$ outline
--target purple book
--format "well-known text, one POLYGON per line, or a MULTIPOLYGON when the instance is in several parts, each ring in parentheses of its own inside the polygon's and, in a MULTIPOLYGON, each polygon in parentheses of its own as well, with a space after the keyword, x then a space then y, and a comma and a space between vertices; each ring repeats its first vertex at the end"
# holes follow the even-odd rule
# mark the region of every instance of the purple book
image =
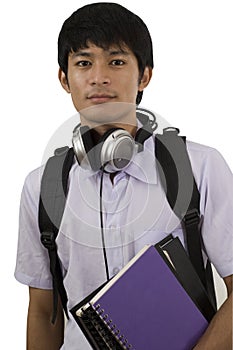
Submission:
MULTIPOLYGON (((208 325, 207 321, 175 276, 172 270, 160 255, 153 245, 145 247, 108 283, 83 307, 76 311, 76 315, 81 317, 84 310, 91 308, 92 314, 96 314, 104 325, 108 332, 110 331, 113 336, 121 346, 122 349, 149 350, 189 350, 193 347, 204 332, 208 325)), ((120 347, 106 347, 107 348, 117 349, 120 347)), ((93 348, 98 348, 92 344, 93 348)))

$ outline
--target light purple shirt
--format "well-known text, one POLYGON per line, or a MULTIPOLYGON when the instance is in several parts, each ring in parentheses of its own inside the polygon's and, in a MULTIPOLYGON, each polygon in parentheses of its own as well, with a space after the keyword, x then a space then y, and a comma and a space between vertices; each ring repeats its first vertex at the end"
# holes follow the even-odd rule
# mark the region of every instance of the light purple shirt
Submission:
MULTIPOLYGON (((116 174, 113 185, 108 174, 104 174, 103 185, 103 209, 104 231, 107 250, 107 259, 111 277, 115 274, 146 244, 155 243, 170 233, 179 237, 184 245, 183 234, 180 223, 168 204, 157 173, 154 154, 154 143, 152 137, 145 142, 144 151, 137 154, 134 160, 124 171, 116 174)), ((68 295, 68 309, 70 309, 106 280, 105 270, 101 239, 99 202, 100 188, 100 173, 82 169, 76 162, 70 172, 67 203, 57 241, 59 255, 64 271, 64 282, 68 295)), ((202 233, 206 252, 220 275, 224 277, 233 274, 233 197, 232 193, 233 183, 232 173, 222 156, 215 149, 192 142, 186 142, 194 174, 201 196, 200 210, 204 217, 202 225, 202 233)), ((43 167, 30 173, 26 178, 22 193, 20 213, 18 251, 15 278, 22 283, 37 288, 48 289, 52 288, 47 251, 41 245, 38 224, 38 210, 40 183, 43 167)), ((82 350, 91 349, 71 315, 66 327, 63 350, 82 350)))

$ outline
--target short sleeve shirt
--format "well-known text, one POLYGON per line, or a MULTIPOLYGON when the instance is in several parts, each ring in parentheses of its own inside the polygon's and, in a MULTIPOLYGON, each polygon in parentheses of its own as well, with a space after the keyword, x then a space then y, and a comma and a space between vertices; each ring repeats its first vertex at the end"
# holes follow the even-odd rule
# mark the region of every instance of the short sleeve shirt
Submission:
MULTIPOLYGON (((134 159, 124 171, 117 173, 112 182, 108 173, 103 176, 102 213, 107 259, 110 276, 115 275, 145 244, 154 244, 171 233, 179 238, 184 245, 183 231, 179 220, 169 206, 159 178, 154 153, 154 143, 153 138, 149 138, 144 145, 144 150, 136 155, 134 159)), ((106 280, 106 274, 101 236, 100 213, 100 185, 101 173, 83 169, 76 161, 72 167, 69 177, 69 189, 66 205, 57 240, 58 252, 64 274, 64 283, 68 296, 68 306, 69 310, 99 286, 106 280)), ((233 197, 232 193, 233 183, 232 172, 219 152, 215 149, 192 142, 187 141, 187 147, 193 171, 200 194, 200 209, 202 217, 202 233, 204 249, 220 275, 224 277, 233 274, 233 197)), ((16 279, 22 283, 36 288, 51 289, 52 285, 47 251, 40 242, 40 234, 38 226, 38 209, 40 189, 40 182, 43 170, 43 166, 28 174, 22 192, 20 209, 19 232, 17 259, 15 274, 16 279)), ((91 349, 71 315, 65 330, 63 350, 81 349, 82 350, 91 349)))

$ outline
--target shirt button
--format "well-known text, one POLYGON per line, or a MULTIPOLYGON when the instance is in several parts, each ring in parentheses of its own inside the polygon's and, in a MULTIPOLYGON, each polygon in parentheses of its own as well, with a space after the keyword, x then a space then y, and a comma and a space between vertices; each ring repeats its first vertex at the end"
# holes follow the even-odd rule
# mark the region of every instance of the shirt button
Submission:
POLYGON ((120 270, 118 267, 116 267, 113 269, 113 273, 114 275, 118 273, 120 270))

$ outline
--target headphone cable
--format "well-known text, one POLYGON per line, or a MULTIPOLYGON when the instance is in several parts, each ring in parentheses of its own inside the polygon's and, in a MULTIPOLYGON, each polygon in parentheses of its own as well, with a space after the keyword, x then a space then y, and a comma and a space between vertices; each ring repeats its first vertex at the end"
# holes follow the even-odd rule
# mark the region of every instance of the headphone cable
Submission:
POLYGON ((104 231, 103 220, 103 181, 104 171, 104 167, 101 167, 101 171, 100 188, 100 217, 101 231, 102 245, 104 260, 105 265, 106 275, 108 282, 110 279, 109 274, 109 270, 108 266, 106 250, 105 243, 104 231))

